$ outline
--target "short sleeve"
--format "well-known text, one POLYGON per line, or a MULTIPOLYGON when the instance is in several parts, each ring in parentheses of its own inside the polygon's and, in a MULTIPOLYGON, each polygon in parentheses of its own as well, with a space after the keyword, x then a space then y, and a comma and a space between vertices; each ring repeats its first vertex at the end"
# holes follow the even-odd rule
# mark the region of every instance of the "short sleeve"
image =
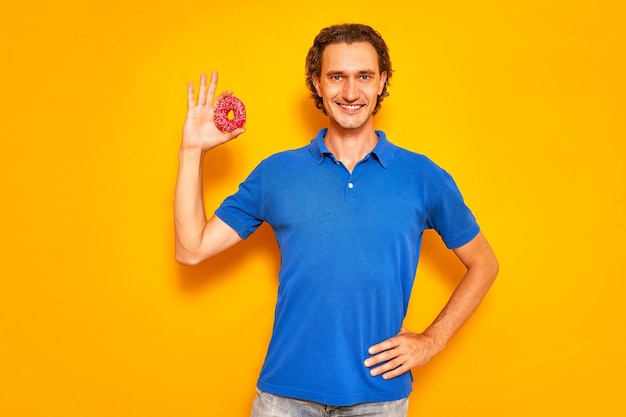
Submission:
POLYGON ((264 222, 263 207, 263 185, 262 166, 258 165, 250 174, 245 181, 240 184, 237 192, 225 199, 215 212, 214 214, 236 231, 243 240, 248 237, 264 222))
POLYGON ((429 227, 433 228, 441 237, 445 244, 450 249, 454 249, 464 245, 473 239, 478 233, 480 229, 473 214, 466 204, 456 184, 451 176, 445 171, 441 170, 441 177, 438 185, 439 191, 430 208, 428 219, 429 227))

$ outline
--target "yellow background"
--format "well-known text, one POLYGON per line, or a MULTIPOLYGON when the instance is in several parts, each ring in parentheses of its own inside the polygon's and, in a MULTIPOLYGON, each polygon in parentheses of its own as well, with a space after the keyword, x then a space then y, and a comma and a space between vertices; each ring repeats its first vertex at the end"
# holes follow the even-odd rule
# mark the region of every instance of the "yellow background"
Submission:
MULTIPOLYGON (((626 414, 623 243, 626 232, 626 111, 626 9, 622 0, 406 2, 343 2, 118 0, 105 2, 60 0, 3 4, 0 14, 0 140, 0 416, 40 416, 247 416, 271 328, 279 253, 267 226, 241 245, 197 267, 180 267, 173 258, 172 202, 187 83, 216 68, 220 73, 220 89, 232 89, 248 106, 247 134, 208 155, 206 165, 207 211, 211 211, 262 158, 276 151, 305 145, 325 121, 308 96, 303 75, 305 53, 320 27, 353 20, 373 25, 388 41, 395 70, 392 87, 375 122, 397 144, 428 155, 453 174, 499 257, 502 272, 483 305, 442 354, 416 373, 410 416, 613 416, 626 414)), ((406 325, 419 331, 436 315, 463 271, 436 236, 428 232, 406 325)))

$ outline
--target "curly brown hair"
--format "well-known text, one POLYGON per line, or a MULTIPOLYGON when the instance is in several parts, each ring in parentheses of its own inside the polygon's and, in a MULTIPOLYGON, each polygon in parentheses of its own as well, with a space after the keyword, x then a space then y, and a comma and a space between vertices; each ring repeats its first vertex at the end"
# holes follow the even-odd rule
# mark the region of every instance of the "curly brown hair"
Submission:
POLYGON ((314 100, 317 108, 327 115, 322 98, 318 96, 317 91, 313 82, 313 75, 319 77, 321 74, 321 59, 324 48, 330 44, 341 43, 368 42, 377 50, 379 67, 380 72, 387 72, 387 78, 382 92, 378 97, 376 105, 372 114, 376 114, 384 98, 390 94, 386 91, 392 75, 392 67, 388 48, 381 35, 370 26, 362 24, 341 24, 328 27, 321 30, 314 40, 313 44, 310 48, 307 55, 305 68, 306 76, 306 84, 311 92, 311 96, 314 100))

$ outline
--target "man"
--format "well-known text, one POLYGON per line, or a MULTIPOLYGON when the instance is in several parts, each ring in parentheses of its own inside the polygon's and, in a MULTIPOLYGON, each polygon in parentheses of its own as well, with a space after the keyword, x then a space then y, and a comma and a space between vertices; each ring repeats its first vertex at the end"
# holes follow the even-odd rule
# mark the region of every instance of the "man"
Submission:
MULTIPOLYGON (((272 226, 281 252, 278 295, 273 334, 258 382, 258 393, 253 406, 252 417, 329 415, 336 411, 359 415, 406 416, 412 380, 410 369, 424 364, 440 351, 476 308, 497 276, 498 262, 451 177, 426 157, 394 146, 382 131, 374 129, 373 118, 385 96, 392 70, 387 47, 381 36, 369 26, 346 23, 321 30, 307 56, 307 82, 318 107, 328 116, 328 124, 307 146, 271 156, 259 164, 234 194, 226 199, 207 222, 202 197, 202 163, 205 152, 244 133, 243 128, 224 134, 214 126, 212 101, 217 85, 217 75, 214 71, 208 88, 206 75, 201 77, 197 101, 192 82, 188 86, 188 109, 179 156, 179 170, 175 200, 176 259, 183 264, 197 264, 248 237, 264 220, 272 226), (433 227, 468 269, 466 274, 437 318, 423 333, 414 333, 402 327, 416 270, 423 230, 433 227)), ((214 100, 233 94, 227 90, 214 100)))

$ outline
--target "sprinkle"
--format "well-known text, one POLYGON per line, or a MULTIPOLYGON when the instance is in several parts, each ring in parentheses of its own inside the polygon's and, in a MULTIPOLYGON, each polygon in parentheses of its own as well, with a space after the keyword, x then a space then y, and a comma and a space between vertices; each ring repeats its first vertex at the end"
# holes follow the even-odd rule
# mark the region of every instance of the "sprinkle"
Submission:
POLYGON ((225 97, 219 100, 215 108, 215 116, 214 118, 215 124, 222 132, 231 132, 236 129, 243 127, 246 121, 246 110, 242 101, 234 96, 228 96, 230 97, 225 97), (232 110, 234 117, 229 120, 229 114, 232 110))

